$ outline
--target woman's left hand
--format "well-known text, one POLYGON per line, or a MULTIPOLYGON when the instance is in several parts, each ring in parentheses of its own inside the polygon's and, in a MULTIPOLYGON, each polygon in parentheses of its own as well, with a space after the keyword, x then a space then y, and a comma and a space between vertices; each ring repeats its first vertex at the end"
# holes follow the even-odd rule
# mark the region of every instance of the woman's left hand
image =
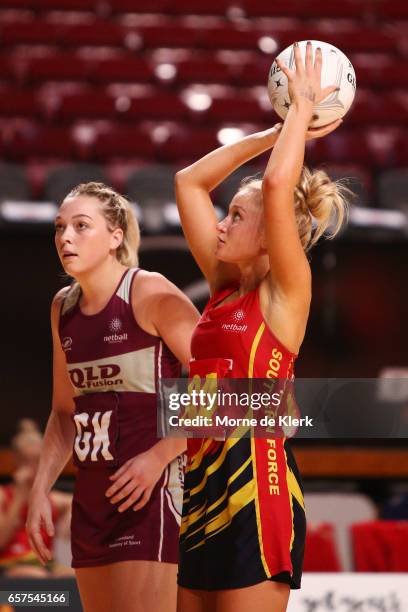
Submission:
POLYGON ((310 140, 323 137, 331 133, 341 125, 343 121, 342 119, 338 119, 324 126, 313 128, 308 128, 306 135, 306 140, 310 140))
POLYGON ((110 478, 114 483, 107 489, 106 494, 112 504, 115 504, 127 498, 118 508, 118 512, 123 512, 133 505, 133 510, 138 510, 145 506, 149 500, 153 489, 163 473, 165 467, 156 454, 153 449, 149 450, 134 457, 122 465, 110 478))

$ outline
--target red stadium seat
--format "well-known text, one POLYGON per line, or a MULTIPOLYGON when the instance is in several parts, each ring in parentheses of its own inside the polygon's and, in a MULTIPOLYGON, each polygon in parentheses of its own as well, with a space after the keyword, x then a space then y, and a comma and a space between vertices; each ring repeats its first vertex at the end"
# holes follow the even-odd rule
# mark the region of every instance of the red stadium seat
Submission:
POLYGON ((5 55, 0 57, 0 81, 9 81, 13 80, 16 74, 14 66, 10 57, 5 55))
POLYGON ((157 91, 157 93, 151 95, 129 98, 129 108, 125 111, 127 116, 133 120, 149 118, 154 119, 182 120, 187 118, 187 109, 177 94, 169 93, 157 91))
POLYGON ((76 157, 77 149, 70 128, 56 127, 46 127, 32 124, 17 131, 12 141, 9 146, 9 154, 11 159, 16 160, 28 160, 31 158, 57 158, 68 159, 76 157))
POLYGON ((203 129, 190 130, 180 126, 178 126, 170 131, 169 137, 157 145, 157 152, 158 158, 162 161, 171 162, 181 160, 195 160, 221 145, 217 138, 217 130, 203 129))
POLYGON ((38 97, 34 91, 30 89, 10 88, 5 87, 0 89, 0 117, 24 117, 31 118, 40 117, 43 110, 38 99, 38 97))
POLYGON ((70 11, 95 11, 99 3, 98 0, 2 0, 2 7, 4 6, 10 8, 23 8, 38 11, 65 10, 70 11))
POLYGON ((367 146, 367 141, 365 137, 365 132, 361 130, 347 131, 342 130, 331 134, 329 137, 315 140, 308 142, 306 149, 306 160, 315 163, 356 163, 369 164, 373 161, 370 154, 370 150, 367 146))
POLYGON ((281 17, 284 16, 292 16, 308 18, 316 17, 317 18, 332 17, 336 18, 341 17, 360 17, 366 10, 370 10, 370 4, 369 0, 331 0, 329 3, 324 0, 310 0, 306 3, 302 0, 292 0, 290 3, 283 0, 278 0, 274 2, 267 0, 244 0, 242 5, 248 17, 271 16, 281 17))
POLYGON ((183 16, 188 14, 193 15, 217 15, 222 16, 226 15, 230 6, 235 7, 236 3, 231 0, 172 0, 168 9, 170 13, 178 14, 183 16))
POLYGON ((341 571, 341 567, 337 549, 334 529, 332 525, 324 523, 313 527, 309 526, 307 532, 306 538, 304 564, 303 569, 307 572, 337 572, 341 571))
POLYGON ((408 4, 400 0, 380 0, 375 3, 376 12, 379 18, 384 20, 395 19, 408 19, 408 4))
POLYGON ((97 20, 87 23, 82 23, 67 25, 62 29, 60 42, 64 45, 73 47, 86 46, 104 46, 123 47, 126 34, 126 29, 122 27, 118 23, 106 20, 97 20))
POLYGON ((199 37, 199 32, 193 28, 186 27, 178 25, 164 25, 162 26, 141 26, 137 29, 143 40, 144 47, 148 48, 163 47, 185 47, 194 49, 198 45, 199 37))
POLYGON ((211 59, 192 59, 179 62, 176 63, 177 73, 175 78, 178 83, 214 83, 227 84, 232 81, 232 73, 231 69, 227 64, 211 59))
POLYGON ((382 54, 373 56, 372 54, 360 54, 349 57, 354 66, 357 77, 357 86, 370 87, 375 90, 379 90, 393 88, 408 87, 408 72, 406 68, 406 62, 391 55, 382 54))
POLYGON ((68 94, 63 96, 60 100, 58 105, 55 110, 55 117, 60 120, 71 120, 79 118, 110 118, 115 116, 117 112, 115 98, 101 91, 90 90, 85 92, 68 94))
POLYGON ((31 82, 54 81, 86 81, 89 79, 91 68, 90 64, 79 55, 71 54, 57 54, 53 53, 42 57, 34 57, 28 60, 24 68, 24 80, 31 82))
POLYGON ((91 76, 92 80, 100 83, 123 82, 151 82, 155 80, 154 72, 150 64, 145 59, 129 55, 121 55, 121 56, 103 59, 101 59, 94 64, 92 68, 92 72, 91 76))
POLYGON ((265 34, 252 28, 245 28, 240 29, 235 27, 226 25, 212 28, 203 28, 200 32, 199 40, 201 47, 213 49, 250 49, 257 50, 260 37, 265 34))
POLYGON ((402 123, 406 120, 408 108, 406 103, 403 98, 394 92, 377 94, 369 90, 357 89, 356 98, 347 120, 350 123, 355 123, 360 125, 364 123, 369 124, 398 124, 402 123), (381 103, 379 104, 379 97, 381 97, 381 103))
POLYGON ((149 134, 137 126, 124 126, 112 124, 108 129, 100 132, 97 136, 94 148, 94 158, 99 161, 108 161, 114 158, 139 157, 142 159, 154 159, 155 149, 149 134))
POLYGON ((267 82, 270 68, 272 63, 272 58, 263 56, 252 59, 254 60, 250 62, 244 62, 239 68, 236 75, 236 84, 245 86, 252 85, 260 85, 265 86, 267 82))
MULTIPOLYGON (((217 123, 224 122, 262 122, 265 117, 265 112, 261 107, 257 99, 246 94, 240 96, 232 94, 221 98, 213 98, 210 108, 202 114, 199 115, 209 122, 217 123)), ((272 117, 272 105, 268 116, 272 117)))
POLYGON ((22 44, 43 45, 57 44, 59 42, 60 26, 53 23, 37 19, 24 22, 13 22, 2 25, 0 29, 0 44, 3 46, 10 46, 22 44))
POLYGON ((373 521, 366 523, 356 524, 352 526, 352 536, 355 565, 356 571, 367 572, 408 572, 408 521, 373 521))
POLYGON ((166 13, 171 2, 171 0, 155 0, 148 5, 146 4, 145 0, 108 0, 108 6, 113 13, 166 13))
MULTIPOLYGON (((390 32, 374 28, 360 27, 350 30, 342 30, 338 29, 329 32, 316 26, 307 27, 307 34, 308 38, 316 40, 330 40, 330 43, 339 48, 347 54, 351 52, 394 52, 398 50, 398 39, 390 32)), ((290 29, 286 30, 277 28, 273 33, 274 38, 278 41, 279 50, 285 48, 291 44, 296 40, 304 40, 306 31, 304 27, 296 29, 290 29)))

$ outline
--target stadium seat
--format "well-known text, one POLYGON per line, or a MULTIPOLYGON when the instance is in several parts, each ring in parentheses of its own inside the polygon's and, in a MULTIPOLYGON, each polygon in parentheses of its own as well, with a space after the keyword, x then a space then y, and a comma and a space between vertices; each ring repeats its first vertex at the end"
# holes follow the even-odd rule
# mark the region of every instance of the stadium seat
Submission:
POLYGON ((31 158, 61 158, 63 159, 76 158, 78 150, 70 128, 58 127, 45 127, 38 124, 32 124, 23 127, 15 133, 13 138, 8 147, 8 152, 11 159, 21 161, 28 160, 31 158))
POLYGON ((129 107, 126 111, 126 116, 132 120, 148 118, 155 119, 180 120, 187 118, 187 109, 178 95, 168 92, 161 92, 157 90, 156 94, 130 98, 129 101, 129 107))
POLYGON ((229 7, 235 7, 236 3, 232 0, 172 0, 169 4, 168 11, 173 14, 177 14, 183 16, 187 14, 194 15, 214 15, 223 16, 227 15, 229 7))
POLYGON ((108 5, 113 14, 120 13, 166 13, 171 2, 171 0, 156 0, 147 6, 145 0, 108 0, 108 5))
POLYGON ((235 80, 237 85, 244 86, 259 85, 264 87, 267 82, 272 62, 272 58, 263 56, 259 57, 254 57, 251 62, 243 62, 236 72, 235 80))
POLYGON ((106 20, 101 20, 97 19, 89 23, 70 24, 61 29, 60 44, 75 48, 83 46, 99 46, 124 47, 126 34, 126 29, 122 27, 118 23, 106 20))
POLYGON ((338 554, 335 527, 329 523, 321 523, 317 525, 308 525, 306 536, 304 561, 303 570, 307 572, 337 572, 341 571, 341 565, 338 554))
POLYGON ((96 12, 101 3, 100 0, 36 0, 37 4, 36 8, 40 9, 44 11, 56 10, 77 11, 89 11, 96 12))
POLYGON ((52 202, 61 203, 70 190, 78 184, 91 181, 107 183, 107 178, 105 172, 100 166, 93 164, 74 164, 62 165, 50 171, 46 179, 44 187, 44 200, 52 202))
POLYGON ((333 0, 329 2, 322 0, 312 0, 306 3, 301 0, 297 0, 290 2, 285 2, 282 0, 275 2, 271 2, 267 0, 244 0, 242 5, 248 17, 271 16, 277 17, 286 16, 294 16, 306 18, 316 18, 320 19, 326 17, 359 17, 371 6, 368 0, 359 1, 351 0, 333 0))
POLYGON ((379 18, 387 20, 392 19, 408 19, 408 6, 406 2, 402 2, 399 0, 379 0, 375 5, 377 14, 379 18))
POLYGON ((0 117, 18 117, 33 118, 40 117, 43 112, 43 108, 35 91, 31 89, 27 89, 11 87, 0 87, 0 117))
POLYGON ((193 49, 198 45, 199 37, 199 33, 193 28, 189 28, 178 24, 176 25, 150 26, 139 26, 138 31, 142 38, 144 47, 147 48, 172 47, 189 48, 193 49))
POLYGON ((305 504, 307 511, 308 521, 310 525, 323 523, 328 523, 332 524, 335 530, 336 538, 336 545, 338 552, 341 566, 343 570, 350 570, 352 567, 352 555, 350 537, 350 526, 355 523, 375 519, 377 513, 374 505, 369 498, 364 495, 355 493, 306 493, 305 498, 305 504))
POLYGON ((354 524, 351 529, 353 545, 354 562, 356 571, 365 572, 408 572, 408 521, 371 521, 363 523, 354 524))
POLYGON ((382 208, 398 209, 403 211, 408 214, 408 167, 404 168, 398 169, 393 169, 380 173, 378 180, 378 194, 379 206, 382 208))
POLYGON ((175 63, 177 72, 175 77, 175 81, 180 84, 193 83, 219 83, 225 85, 232 81, 232 73, 231 69, 227 64, 211 58, 203 59, 192 59, 190 60, 186 60, 175 63))
POLYGON ((31 199, 31 189, 24 169, 21 165, 6 163, 0 163, 0 201, 4 199, 26 201, 31 199))
MULTIPOLYGON (((210 123, 235 122, 262 122, 265 117, 265 112, 260 105, 257 99, 248 95, 242 94, 240 96, 231 94, 223 97, 213 98, 211 106, 207 110, 200 114, 203 119, 210 123)), ((267 116, 272 116, 272 106, 267 116)))
POLYGON ((367 143, 364 130, 356 130, 354 132, 341 130, 334 133, 327 138, 313 140, 308 142, 306 148, 306 160, 317 164, 322 163, 326 164, 336 163, 334 164, 344 163, 359 163, 364 164, 373 162, 367 143))
POLYGON ((143 58, 123 54, 119 56, 107 58, 94 62, 92 67, 91 80, 100 83, 106 83, 129 82, 135 83, 140 82, 155 82, 155 77, 154 72, 150 63, 143 58))
POLYGON ((104 118, 108 119, 114 117, 116 113, 115 98, 107 94, 103 91, 93 90, 89 90, 83 92, 68 94, 62 96, 54 111, 56 120, 70 121, 79 118, 104 118))
POLYGON ((43 20, 36 19, 25 22, 11 22, 2 25, 0 29, 0 45, 4 47, 16 45, 42 45, 59 44, 60 28, 57 24, 43 20))
POLYGON ((157 144, 157 154, 160 161, 170 162, 170 163, 182 160, 195 160, 221 145, 217 137, 217 130, 206 128, 198 128, 193 130, 180 126, 178 126, 170 130, 168 137, 161 142, 157 144))
POLYGON ((9 81, 13 80, 15 76, 15 72, 13 64, 10 57, 4 55, 0 57, 0 81, 4 82, 5 81, 9 81))
POLYGON ((364 123, 371 125, 376 124, 399 124, 403 123, 407 116, 408 105, 403 98, 397 93, 391 92, 382 92, 376 95, 371 91, 358 89, 352 109, 347 119, 350 122, 360 125, 364 123), (379 96, 381 96, 381 104, 379 104, 379 96))
POLYGON ((30 58, 24 67, 24 81, 34 83, 48 81, 80 81, 84 82, 88 80, 91 72, 90 64, 80 56, 72 53, 64 54, 60 54, 50 53, 49 55, 30 58))
POLYGON ((215 49, 248 49, 257 50, 260 37, 265 34, 261 31, 251 28, 239 28, 228 25, 211 28, 204 28, 200 30, 199 41, 200 46, 204 48, 215 49))
POLYGON ((148 133, 137 126, 126 126, 115 124, 111 124, 107 129, 98 133, 94 144, 93 155, 97 161, 108 161, 117 158, 139 157, 140 159, 150 160, 154 157, 155 149, 152 141, 148 133))

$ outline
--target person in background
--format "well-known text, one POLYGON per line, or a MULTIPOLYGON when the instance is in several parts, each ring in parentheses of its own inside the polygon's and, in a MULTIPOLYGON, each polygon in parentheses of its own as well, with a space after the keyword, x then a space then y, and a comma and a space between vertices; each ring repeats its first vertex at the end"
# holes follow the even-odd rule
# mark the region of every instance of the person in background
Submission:
MULTIPOLYGON (((38 559, 29 542, 25 527, 27 516, 29 494, 37 468, 43 442, 43 437, 36 423, 29 419, 22 419, 18 424, 18 430, 11 443, 16 467, 12 475, 12 484, 0 486, 0 572, 3 576, 14 577, 33 577, 68 576, 73 575, 72 569, 64 566, 55 561, 49 562, 46 566, 42 566, 38 559)), ((54 490, 50 494, 50 501, 53 518, 56 524, 56 534, 63 539, 68 539, 71 514, 72 495, 54 490)), ((53 549, 53 539, 43 530, 42 534, 49 549, 53 549)))

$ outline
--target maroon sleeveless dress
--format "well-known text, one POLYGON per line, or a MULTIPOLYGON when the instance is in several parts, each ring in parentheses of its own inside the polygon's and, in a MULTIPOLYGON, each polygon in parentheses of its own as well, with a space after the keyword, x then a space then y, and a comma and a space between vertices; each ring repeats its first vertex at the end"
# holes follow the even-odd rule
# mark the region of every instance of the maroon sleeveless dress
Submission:
POLYGON ((147 560, 177 563, 178 538, 182 500, 183 456, 178 457, 168 465, 153 491, 150 500, 142 509, 135 512, 132 507, 121 513, 117 512, 119 504, 111 504, 105 494, 112 482, 108 478, 127 460, 149 449, 157 442, 156 399, 158 379, 162 377, 180 377, 180 364, 161 338, 149 334, 140 327, 134 317, 131 302, 131 288, 138 269, 129 269, 124 274, 114 294, 103 310, 94 315, 86 315, 81 312, 78 302, 70 308, 64 301, 61 312, 59 334, 74 392, 75 410, 73 417, 77 433, 74 444, 73 459, 78 469, 75 485, 71 528, 72 564, 74 568, 98 566, 126 560, 147 560))

